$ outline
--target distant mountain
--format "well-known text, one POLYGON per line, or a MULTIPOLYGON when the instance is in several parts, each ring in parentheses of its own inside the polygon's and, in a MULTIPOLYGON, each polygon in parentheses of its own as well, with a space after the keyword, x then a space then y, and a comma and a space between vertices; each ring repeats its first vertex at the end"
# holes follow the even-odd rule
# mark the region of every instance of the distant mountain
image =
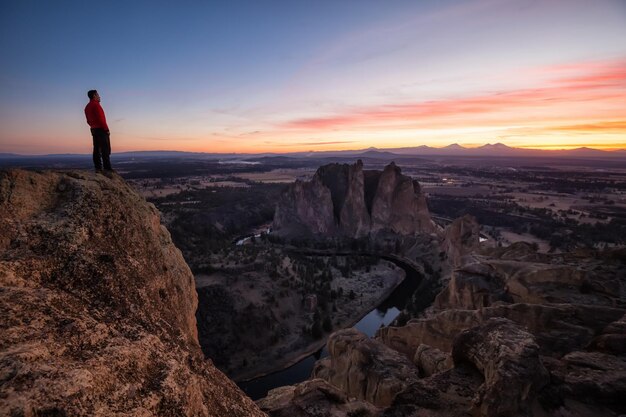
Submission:
MULTIPOLYGON (((608 151, 604 151, 596 149, 585 147, 579 147, 581 148, 576 148, 568 151, 564 151, 574 156, 579 157, 600 157, 607 156, 608 153, 614 156, 619 156, 626 157, 626 150, 608 151)), ((553 151, 556 152, 564 152, 562 151, 553 151)))
POLYGON ((451 150, 455 150, 458 151, 468 149, 463 147, 457 143, 453 143, 442 148, 443 149, 451 150))
POLYGON ((398 155, 391 152, 379 150, 367 150, 367 151, 360 153, 359 156, 365 158, 385 158, 394 157, 398 156, 398 155))
POLYGON ((513 148, 501 143, 497 143, 493 144, 488 143, 486 144, 481 146, 475 149, 483 150, 489 152, 509 152, 515 149, 513 148))
MULTIPOLYGON (((570 150, 549 150, 518 148, 508 146, 502 143, 498 143, 492 144, 488 143, 479 147, 471 148, 467 148, 455 143, 444 147, 438 148, 423 145, 412 147, 377 149, 377 152, 394 155, 413 156, 449 156, 496 157, 500 156, 515 157, 564 157, 579 158, 584 157, 599 158, 626 158, 626 150, 606 151, 584 147, 570 150)), ((358 156, 358 151, 354 151, 354 155, 358 156)))
MULTIPOLYGON (((471 148, 454 143, 443 147, 433 147, 422 145, 412 147, 390 148, 380 148, 372 147, 364 149, 332 151, 318 151, 279 153, 211 153, 163 150, 159 151, 136 151, 113 153, 115 157, 130 158, 183 158, 206 159, 237 159, 286 157, 291 158, 330 158, 334 157, 353 158, 386 158, 435 156, 474 157, 545 157, 568 158, 626 158, 626 149, 607 151, 584 147, 568 150, 549 150, 518 148, 508 146, 502 143, 487 144, 471 148)), ((0 153, 0 159, 54 159, 79 158, 90 157, 90 154, 23 155, 11 153, 0 153)))

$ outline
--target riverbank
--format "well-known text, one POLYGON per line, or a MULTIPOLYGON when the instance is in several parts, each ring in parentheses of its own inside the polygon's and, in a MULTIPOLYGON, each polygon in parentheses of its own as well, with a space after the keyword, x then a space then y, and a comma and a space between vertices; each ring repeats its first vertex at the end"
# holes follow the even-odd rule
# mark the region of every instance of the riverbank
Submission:
POLYGON ((298 254, 287 254, 274 248, 257 250, 257 245, 237 246, 236 253, 213 264, 217 272, 195 276, 199 300, 197 317, 200 343, 206 356, 231 378, 237 381, 250 380, 288 367, 322 348, 329 334, 336 330, 352 326, 386 299, 404 280, 405 274, 403 269, 388 261, 360 256, 309 256, 298 254))
MULTIPOLYGON (((405 272, 405 278, 387 297, 360 320, 356 323, 351 323, 349 327, 353 327, 372 338, 381 327, 390 325, 412 300, 413 295, 423 283, 423 275, 406 263, 399 262, 397 263, 405 272)), ((278 387, 297 384, 308 379, 317 361, 327 356, 328 351, 324 348, 315 351, 289 367, 246 382, 238 382, 239 387, 254 400, 265 397, 270 390, 278 387)))

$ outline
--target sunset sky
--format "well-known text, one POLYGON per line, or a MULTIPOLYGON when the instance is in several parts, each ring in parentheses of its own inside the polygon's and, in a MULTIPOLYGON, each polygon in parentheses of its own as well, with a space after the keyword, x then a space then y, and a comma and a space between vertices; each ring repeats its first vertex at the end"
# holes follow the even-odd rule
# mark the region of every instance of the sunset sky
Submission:
POLYGON ((626 0, 512 0, 428 1, 381 0, 131 1, 68 1, 0 0, 0 152, 31 154, 91 152, 91 139, 83 112, 89 88, 99 90, 110 127, 113 152, 136 150, 173 150, 215 152, 284 152, 375 147, 444 146, 455 142, 469 147, 495 141, 518 147, 565 148, 584 146, 607 149, 626 148, 626 0))

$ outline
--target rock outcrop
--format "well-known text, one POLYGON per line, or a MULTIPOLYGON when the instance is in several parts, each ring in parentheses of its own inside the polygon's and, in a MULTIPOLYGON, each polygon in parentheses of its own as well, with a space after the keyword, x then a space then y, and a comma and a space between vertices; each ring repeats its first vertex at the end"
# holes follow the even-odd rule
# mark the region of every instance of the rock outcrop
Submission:
POLYGON ((293 386, 280 387, 270 391, 264 399, 258 401, 259 407, 271 417, 377 417, 380 413, 380 409, 365 401, 349 397, 345 393, 324 380, 315 378, 293 386))
POLYGON ((583 349, 591 345, 602 330, 620 318, 625 310, 606 307, 561 304, 553 305, 523 304, 507 304, 472 310, 460 310, 454 309, 441 311, 429 318, 410 320, 405 326, 381 328, 377 335, 386 345, 412 358, 421 344, 426 344, 446 352, 451 352, 455 336, 466 329, 480 325, 493 318, 505 318, 526 328, 535 336, 540 346, 542 354, 557 357, 575 349, 583 349))
POLYGON ((417 379, 417 368, 407 358, 377 341, 371 339, 361 332, 351 328, 339 331, 333 334, 328 342, 329 357, 317 362, 313 372, 313 378, 321 378, 344 391, 350 396, 367 401, 377 406, 386 406, 390 404, 397 393, 403 390, 411 382, 417 379))
POLYGON ((381 174, 372 200, 371 217, 371 232, 389 229, 396 233, 403 235, 408 235, 420 232, 433 232, 435 228, 428 211, 425 197, 418 182, 402 174, 400 169, 393 162, 386 166, 381 174))
POLYGON ((509 320, 501 318, 492 318, 480 326, 464 331, 457 336, 453 348, 452 353, 455 364, 469 363, 475 366, 483 375, 485 381, 474 401, 475 414, 488 416, 511 415, 528 410, 531 402, 541 388, 548 384, 549 376, 539 357, 539 348, 531 334, 509 320))
POLYGON ((15 416, 261 416, 265 414, 202 355, 198 344, 195 315, 197 300, 193 277, 180 252, 172 243, 168 231, 160 224, 158 211, 136 193, 118 176, 111 178, 84 172, 31 172, 15 170, 0 172, 0 405, 0 414, 15 416))
POLYGON ((466 215, 455 220, 444 229, 444 239, 442 244, 442 248, 446 253, 453 266, 458 266, 462 264, 462 258, 467 255, 474 252, 479 248, 480 240, 480 227, 474 216, 466 215))
POLYGON ((323 166, 318 169, 312 180, 308 182, 296 181, 283 195, 277 205, 272 230, 278 235, 290 238, 296 238, 304 236, 358 238, 384 231, 390 232, 400 235, 413 235, 417 233, 430 233, 435 231, 436 227, 430 217, 425 198, 417 181, 401 174, 401 169, 391 162, 383 171, 365 171, 360 160, 353 165, 341 164, 332 164, 323 166))
POLYGON ((441 350, 425 344, 420 344, 417 348, 412 362, 418 367, 420 377, 427 377, 444 371, 451 368, 453 364, 451 354, 443 352, 441 350))
POLYGON ((493 250, 490 254, 473 254, 453 273, 448 285, 440 292, 432 308, 423 318, 410 320, 405 326, 382 328, 377 335, 383 343, 411 358, 421 357, 425 344, 444 353, 451 352, 454 358, 454 368, 427 377, 398 394, 393 404, 384 412, 383 416, 462 415, 470 410, 475 415, 564 415, 578 416, 597 415, 616 416, 626 410, 618 392, 624 393, 624 324, 626 280, 623 257, 614 255, 620 250, 593 254, 544 255, 531 252, 527 246, 519 244, 493 250), (450 384, 457 380, 459 369, 470 366, 480 371, 484 380, 476 387, 476 380, 466 375, 474 395, 471 401, 465 396, 448 398, 450 384), (418 400, 411 402, 408 398, 424 395, 431 401, 418 400), (439 386, 440 390, 433 392, 431 386, 439 386))
POLYGON ((286 190, 276 208, 272 229, 276 233, 280 233, 292 236, 308 235, 309 234, 332 235, 336 233, 335 215, 333 209, 333 203, 330 190, 322 183, 320 177, 316 175, 309 183, 298 180, 286 190))

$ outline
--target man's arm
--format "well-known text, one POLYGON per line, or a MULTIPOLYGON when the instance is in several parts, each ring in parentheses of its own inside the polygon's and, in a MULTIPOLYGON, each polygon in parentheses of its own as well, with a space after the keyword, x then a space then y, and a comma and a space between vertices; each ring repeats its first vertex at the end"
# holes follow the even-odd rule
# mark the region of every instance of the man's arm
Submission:
POLYGON ((109 133, 109 129, 107 124, 106 119, 104 112, 104 111, 101 106, 101 105, 98 104, 97 109, 97 113, 100 123, 107 132, 108 133, 109 133))

